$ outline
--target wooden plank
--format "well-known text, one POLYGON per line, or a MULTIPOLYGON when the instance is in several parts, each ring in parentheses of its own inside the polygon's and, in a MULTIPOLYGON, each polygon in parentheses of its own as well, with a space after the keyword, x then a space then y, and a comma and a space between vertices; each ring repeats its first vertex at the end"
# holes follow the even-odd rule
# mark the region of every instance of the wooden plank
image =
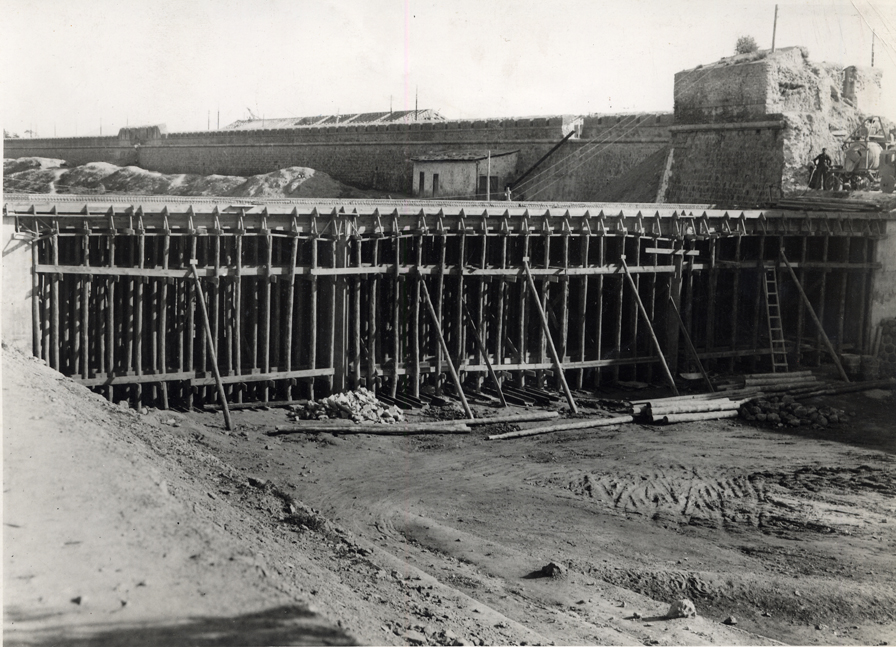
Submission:
MULTIPOLYGON (((630 309, 630 340, 628 343, 634 357, 638 357, 639 353, 638 342, 638 305, 637 301, 632 299, 630 309)), ((628 267, 640 267, 640 237, 636 235, 633 239, 635 265, 628 267)), ((640 300, 640 274, 632 277, 635 291, 640 300)), ((638 365, 631 366, 631 380, 638 381, 638 365)), ((645 313, 645 317, 649 322, 649 319, 645 313)))
POLYGON ((537 307, 545 337, 547 338, 548 347, 553 363, 555 369, 570 408, 573 413, 578 413, 578 409, 572 395, 565 378, 563 366, 558 355, 549 331, 548 320, 539 300, 533 279, 528 273, 528 260, 525 256, 522 260, 523 266, 527 273, 527 278, 533 299, 537 307))
POLYGON ((500 440, 544 434, 567 430, 586 429, 608 426, 613 426, 633 422, 633 417, 629 415, 606 418, 595 418, 560 424, 540 427, 501 434, 487 436, 487 440, 500 440))
POLYGON ((818 318, 793 268, 788 261, 782 247, 779 256, 788 269, 793 280, 810 316, 816 325, 842 379, 846 382, 850 382, 840 362, 838 353, 834 348, 824 330, 821 322, 818 318))
POLYGON ((223 408, 226 429, 229 431, 233 429, 230 413, 227 405, 227 401, 218 367, 213 338, 208 315, 198 273, 194 273, 194 280, 201 314, 205 330, 207 343, 209 348, 209 353, 212 369, 217 386, 217 390, 220 402, 223 408))
POLYGON ((621 258, 622 265, 625 271, 625 276, 628 280, 631 287, 640 312, 643 317, 655 349, 656 354, 660 361, 670 387, 676 396, 679 394, 673 377, 664 357, 662 350, 652 325, 649 319, 645 308, 638 292, 637 286, 632 276, 628 272, 624 254, 621 258))
POLYGON ((682 332, 688 349, 695 360, 699 370, 710 391, 714 393, 715 389, 701 361, 700 356, 695 348, 688 331, 682 318, 674 299, 670 297, 669 303, 682 332))
MULTIPOLYGON (((89 352, 90 337, 89 333, 90 295, 91 281, 86 277, 81 279, 80 284, 80 297, 81 301, 80 308, 81 319, 80 330, 80 340, 81 354, 80 361, 81 375, 85 378, 89 376, 90 369, 89 352)), ((90 267, 89 246, 89 234, 85 234, 82 239, 82 260, 85 267, 90 267)))
MULTIPOLYGON (((867 349, 865 332, 866 304, 867 277, 869 273, 867 270, 860 274, 857 278, 859 282, 859 295, 858 299, 859 305, 857 315, 857 322, 858 338, 855 346, 860 349, 860 353, 865 354, 867 349)), ((862 255, 863 261, 867 261, 869 253, 867 248, 874 243, 869 240, 859 239, 858 243, 862 248, 862 255)))
POLYGON ((504 396, 499 379, 495 373, 489 358, 487 350, 477 330, 475 322, 469 312, 465 302, 463 306, 467 321, 471 328, 477 348, 486 366, 489 375, 493 383, 500 402, 503 407, 507 407, 507 403, 504 396))
POLYGON ((434 330, 442 347, 449 370, 457 393, 468 418, 473 419, 474 417, 467 401, 458 375, 454 367, 447 344, 441 330, 441 326, 425 283, 421 281, 420 285, 431 317, 434 330))
MULTIPOLYGON (((190 277, 190 272, 176 268, 132 267, 99 267, 86 268, 82 266, 56 263, 40 263, 35 270, 41 274, 60 274, 185 279, 190 277)), ((403 265, 396 267, 392 265, 370 266, 359 267, 319 267, 315 269, 298 266, 293 273, 304 279, 331 276, 406 275, 413 272, 413 266, 403 265)), ((472 267, 462 268, 456 265, 445 265, 446 274, 474 278, 489 277, 509 277, 524 278, 519 268, 484 268, 472 267)), ((586 268, 570 267, 566 273, 570 276, 618 275, 620 269, 618 264, 593 266, 586 268)), ((531 268, 532 275, 537 280, 561 279, 564 275, 563 270, 558 268, 531 268)), ((847 269, 856 271, 881 269, 881 263, 839 263, 829 265, 828 269, 847 269)), ((235 270, 231 268, 198 267, 197 271, 202 277, 233 276, 235 270)), ((655 269, 651 266, 630 267, 632 274, 671 273, 670 266, 658 265, 655 269)), ((242 276, 249 277, 265 276, 267 271, 265 265, 247 265, 242 268, 242 276)), ((439 265, 423 265, 419 274, 426 275, 439 275, 439 265)), ((290 268, 274 266, 270 271, 270 276, 288 276, 290 268)), ((694 263, 694 271, 707 270, 707 265, 694 263)), ((720 266, 728 266, 721 262, 720 266)))

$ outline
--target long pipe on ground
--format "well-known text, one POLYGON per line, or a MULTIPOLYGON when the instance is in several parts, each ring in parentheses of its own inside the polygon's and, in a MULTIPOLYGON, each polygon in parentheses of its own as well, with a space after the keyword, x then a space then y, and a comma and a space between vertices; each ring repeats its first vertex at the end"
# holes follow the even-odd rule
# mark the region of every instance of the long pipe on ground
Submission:
POLYGON ((579 429, 585 429, 615 425, 633 422, 633 417, 629 415, 610 418, 579 420, 578 421, 556 425, 539 427, 530 429, 488 436, 487 440, 499 440, 543 434, 559 431, 579 429))

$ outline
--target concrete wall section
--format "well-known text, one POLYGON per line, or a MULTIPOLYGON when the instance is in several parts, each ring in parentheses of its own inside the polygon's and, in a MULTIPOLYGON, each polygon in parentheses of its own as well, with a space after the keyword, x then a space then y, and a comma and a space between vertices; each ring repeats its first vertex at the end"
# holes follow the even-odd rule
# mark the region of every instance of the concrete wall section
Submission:
POLYGON ((13 218, 4 217, 0 231, 3 243, 2 256, 2 289, 0 289, 0 328, 3 342, 19 348, 28 353, 32 353, 32 248, 30 242, 23 240, 16 240, 13 236, 15 232, 15 222, 13 218))
POLYGON ((882 267, 874 272, 870 308, 870 324, 872 329, 885 319, 896 318, 896 221, 887 221, 887 237, 882 239, 877 243, 876 260, 882 267))

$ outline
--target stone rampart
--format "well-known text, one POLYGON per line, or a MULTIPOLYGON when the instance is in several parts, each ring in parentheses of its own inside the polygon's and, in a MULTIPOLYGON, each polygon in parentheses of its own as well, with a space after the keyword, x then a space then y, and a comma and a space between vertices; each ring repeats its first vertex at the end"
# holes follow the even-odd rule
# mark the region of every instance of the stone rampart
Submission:
MULTIPOLYGON (((291 166, 305 166, 320 170, 347 184, 409 195, 412 191, 413 156, 430 152, 463 149, 519 150, 518 168, 521 173, 534 164, 566 135, 570 122, 569 117, 457 121, 366 126, 337 126, 241 131, 208 131, 165 134, 137 141, 123 137, 28 140, 7 140, 7 157, 36 156, 60 158, 75 164, 97 161, 136 165, 145 169, 167 173, 219 174, 249 176, 291 166)), ((571 139, 532 176, 532 192, 537 200, 600 200, 600 189, 669 141, 670 114, 653 115, 597 115, 584 118, 580 137, 571 139)))

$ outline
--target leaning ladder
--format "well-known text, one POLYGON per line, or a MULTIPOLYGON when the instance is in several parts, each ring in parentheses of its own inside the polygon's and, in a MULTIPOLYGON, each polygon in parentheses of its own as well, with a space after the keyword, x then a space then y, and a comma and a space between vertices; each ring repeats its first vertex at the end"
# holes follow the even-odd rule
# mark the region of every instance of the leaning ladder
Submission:
POLYGON ((765 267, 764 287, 771 354, 773 372, 788 372, 788 367, 785 343, 782 324, 776 272, 776 267, 765 267))

